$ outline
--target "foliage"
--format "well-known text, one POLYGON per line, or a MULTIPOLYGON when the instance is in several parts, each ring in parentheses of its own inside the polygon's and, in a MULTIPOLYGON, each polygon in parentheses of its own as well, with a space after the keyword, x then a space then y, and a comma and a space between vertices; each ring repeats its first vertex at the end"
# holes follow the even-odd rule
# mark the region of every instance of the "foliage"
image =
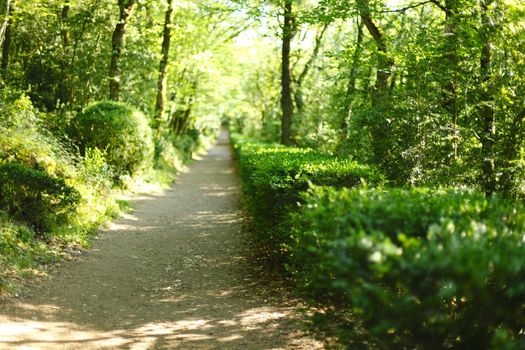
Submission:
POLYGON ((69 137, 79 149, 81 154, 85 155, 87 148, 96 148, 106 153, 106 159, 116 176, 134 175, 152 163, 153 150, 152 132, 144 115, 130 107, 120 103, 105 101, 95 103, 87 107, 72 120, 68 132, 69 137))
POLYGON ((163 169, 174 172, 180 170, 184 165, 192 160, 194 154, 198 154, 211 146, 211 142, 215 139, 215 135, 208 135, 200 134, 197 129, 192 132, 189 132, 182 135, 166 134, 156 141, 156 168, 163 169))
POLYGON ((57 256, 56 252, 41 241, 36 238, 33 231, 26 226, 13 223, 12 219, 8 218, 4 213, 0 212, 0 291, 14 291, 16 287, 12 282, 13 278, 34 267, 54 260, 57 256))
POLYGON ((350 310, 360 318, 385 349, 400 348, 440 349, 449 348, 474 349, 501 348, 499 344, 506 344, 504 348, 522 348, 525 343, 521 330, 524 322, 523 311, 525 304, 525 245, 522 238, 525 228, 525 210, 498 198, 488 198, 477 192, 468 190, 394 189, 340 189, 315 187, 304 198, 306 202, 294 218, 294 243, 291 248, 292 268, 302 287, 316 300, 350 310))
POLYGON ((0 208, 14 218, 31 226, 38 232, 41 233, 59 225, 66 223, 69 215, 74 211, 80 198, 79 193, 73 188, 67 185, 63 179, 59 178, 55 178, 42 171, 28 168, 18 163, 4 163, 0 165, 0 208))
POLYGON ((279 254, 285 254, 286 247, 290 242, 288 215, 295 210, 300 199, 300 193, 308 188, 310 184, 327 185, 342 187, 351 187, 369 184, 376 185, 382 183, 382 178, 373 168, 361 165, 351 161, 324 154, 308 149, 292 148, 242 140, 237 136, 233 136, 234 146, 239 158, 244 192, 247 198, 250 211, 253 216, 258 241, 267 249, 269 254, 279 259, 279 254))
MULTIPOLYGON (((419 2, 362 0, 356 1, 323 0, 318 2, 293 1, 295 22, 291 60, 294 100, 293 140, 299 145, 336 153, 362 163, 376 165, 390 182, 398 185, 435 186, 467 186, 513 198, 522 197, 524 174, 522 164, 524 135, 521 131, 524 120, 523 60, 524 4, 513 0, 423 1, 419 2)), ((239 107, 231 118, 237 125, 248 126, 243 132, 273 140, 279 140, 278 128, 280 116, 278 87, 279 53, 283 2, 242 1, 262 24, 253 31, 260 37, 252 46, 264 64, 243 52, 249 62, 244 64, 251 73, 243 74, 243 85, 250 91, 237 94, 239 107)))
MULTIPOLYGON (((228 121, 245 135, 257 137, 255 143, 234 136, 246 197, 256 228, 256 237, 272 255, 284 256, 292 249, 297 274, 311 294, 360 317, 386 348, 524 348, 518 324, 523 321, 520 299, 523 262, 520 200, 524 197, 525 47, 525 4, 515 0, 410 1, 340 0, 299 1, 211 0, 176 2, 167 70, 166 107, 159 116, 160 128, 153 145, 148 125, 152 123, 133 108, 153 116, 166 1, 140 0, 126 28, 119 65, 122 106, 100 101, 108 97, 108 67, 113 53, 111 32, 119 22, 117 1, 37 0, 16 2, 9 16, 1 20, 10 30, 1 33, 0 163, 5 171, 24 175, 7 182, 28 181, 35 192, 47 194, 47 185, 74 189, 80 196, 69 227, 54 228, 44 235, 70 242, 86 242, 90 230, 119 209, 112 190, 115 179, 124 182, 145 169, 153 179, 151 164, 162 171, 178 169, 202 143, 203 137, 217 132, 220 121, 228 121), (290 61, 293 119, 291 141, 300 148, 287 148, 259 142, 279 140, 282 114, 280 90, 282 34, 292 35, 290 61), (384 183, 401 187, 424 186, 453 186, 480 189, 487 197, 467 190, 315 190, 304 199, 301 195, 311 184, 361 188, 384 183), (293 4, 291 33, 283 33, 283 12, 283 5, 293 4), (516 201, 514 206, 490 195, 496 194, 516 201), (289 214, 299 208, 301 214, 290 222, 289 214), (71 148, 65 130, 78 149, 71 148)), ((0 264, 14 264, 48 254, 31 229, 3 213, 0 218, 0 264)), ((37 214, 52 218, 32 226, 52 226, 60 211, 37 214)), ((10 208, 10 215, 37 221, 31 216, 10 208)), ((4 202, 13 209, 21 201, 18 197, 4 202)))
POLYGON ((13 91, 5 90, 0 107, 0 161, 9 162, 18 162, 30 168, 44 171, 52 175, 70 178, 76 174, 72 159, 63 146, 46 130, 43 115, 35 109, 27 96, 13 91))
POLYGON ((177 4, 173 31, 171 59, 168 65, 168 104, 165 109, 160 139, 156 140, 158 153, 154 154, 152 136, 148 125, 151 121, 135 108, 152 115, 155 102, 160 43, 158 33, 164 20, 165 9, 151 0, 140 1, 127 27, 120 63, 121 100, 127 105, 102 102, 108 95, 108 68, 112 54, 112 31, 117 24, 119 11, 117 2, 36 0, 31 2, 11 1, 13 6, 2 20, 0 74, 0 163, 4 173, 0 214, 0 289, 10 284, 5 280, 14 278, 61 254, 65 247, 85 247, 98 226, 123 210, 123 202, 117 200, 115 182, 136 190, 164 186, 172 181, 177 170, 213 139, 223 113, 213 107, 230 98, 215 90, 215 82, 222 77, 218 70, 229 65, 221 59, 232 52, 225 44, 234 38, 243 21, 227 29, 218 25, 222 21, 244 16, 230 11, 232 4, 220 1, 177 4))

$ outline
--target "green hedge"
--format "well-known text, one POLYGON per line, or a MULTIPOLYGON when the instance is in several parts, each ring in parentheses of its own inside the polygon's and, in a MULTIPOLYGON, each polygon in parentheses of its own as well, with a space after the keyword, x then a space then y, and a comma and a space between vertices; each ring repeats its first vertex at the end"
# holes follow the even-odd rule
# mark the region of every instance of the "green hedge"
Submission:
POLYGON ((300 284, 309 295, 320 301, 359 316, 378 341, 378 347, 389 349, 524 349, 525 345, 523 331, 525 323, 525 209, 495 198, 486 198, 480 193, 465 190, 393 189, 353 189, 313 188, 305 197, 306 203, 293 218, 295 243, 291 247, 292 269, 300 284))
POLYGON ((18 163, 0 163, 0 209, 8 214, 13 218, 30 226, 39 234, 66 223, 69 216, 75 209, 80 200, 80 195, 75 189, 67 185, 63 179, 53 177, 42 171, 28 168, 18 163))
POLYGON ((106 152, 106 160, 117 176, 132 175, 145 168, 152 165, 154 150, 152 132, 145 115, 131 107, 124 104, 108 101, 101 101, 87 107, 73 119, 67 130, 68 135, 84 156, 87 148, 97 148, 102 151, 106 152))
POLYGON ((249 210, 253 217, 256 239, 267 252, 268 256, 279 259, 286 256, 287 247, 291 241, 290 224, 288 218, 291 211, 295 210, 300 200, 300 193, 308 189, 310 184, 327 185, 342 187, 352 187, 367 183, 376 185, 382 182, 382 177, 372 168, 358 164, 349 160, 339 159, 333 156, 319 153, 310 149, 294 148, 256 142, 246 141, 237 135, 233 135, 232 139, 240 164, 243 187, 249 210))

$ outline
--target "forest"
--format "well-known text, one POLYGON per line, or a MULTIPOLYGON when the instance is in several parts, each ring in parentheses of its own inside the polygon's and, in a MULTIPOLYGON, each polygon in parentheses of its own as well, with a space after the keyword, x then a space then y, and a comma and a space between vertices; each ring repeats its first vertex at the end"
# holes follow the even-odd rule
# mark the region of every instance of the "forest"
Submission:
POLYGON ((298 295, 324 311, 314 321, 317 325, 336 324, 335 336, 345 348, 396 349, 525 349, 525 2, 515 0, 0 0, 0 290, 15 291, 18 279, 38 274, 44 265, 58 261, 78 247, 87 247, 98 226, 128 209, 118 194, 141 189, 168 186, 193 155, 211 145, 221 127, 228 127, 239 167, 244 201, 252 232, 252 242, 265 265, 291 280, 298 295))

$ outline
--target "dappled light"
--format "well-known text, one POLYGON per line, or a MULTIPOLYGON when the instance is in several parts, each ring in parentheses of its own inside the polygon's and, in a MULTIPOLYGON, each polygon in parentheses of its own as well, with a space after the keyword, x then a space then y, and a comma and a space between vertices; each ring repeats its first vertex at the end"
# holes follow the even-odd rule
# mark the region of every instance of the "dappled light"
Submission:
POLYGON ((265 349, 429 349, 522 350, 525 343, 525 1, 509 0, 0 0, 0 350, 63 349, 265 349))
MULTIPOLYGON (((295 330, 302 317, 295 307, 268 297, 268 286, 262 285, 253 272, 247 259, 245 244, 239 241, 243 222, 239 204, 239 185, 224 133, 221 142, 198 162, 194 164, 187 173, 181 174, 175 187, 160 194, 137 195, 132 202, 134 210, 109 225, 95 242, 92 250, 81 255, 77 261, 51 275, 49 279, 53 286, 43 285, 33 291, 32 297, 11 303, 0 309, 0 349, 83 349, 114 348, 132 350, 138 349, 262 349, 285 348, 304 341, 305 335, 295 330)), ((321 344, 309 339, 305 349, 318 348, 321 344)))
MULTIPOLYGON (((36 349, 77 349, 97 347, 117 347, 121 349, 146 349, 161 348, 168 349, 178 347, 189 349, 214 348, 224 343, 228 343, 230 348, 241 348, 248 345, 255 338, 271 334, 270 329, 279 326, 275 322, 287 315, 289 311, 282 307, 248 307, 240 312, 229 314, 227 319, 215 316, 210 305, 202 305, 193 317, 168 319, 170 317, 145 320, 140 324, 133 324, 109 329, 93 324, 82 322, 82 314, 76 314, 74 310, 59 310, 58 306, 40 305, 35 309, 28 308, 22 304, 17 311, 19 318, 0 317, 0 348, 5 349, 29 348, 36 349), (52 310, 58 309, 62 315, 68 315, 61 321, 46 321, 53 316, 52 310)), ((225 294, 223 301, 227 303, 228 299, 225 294)))

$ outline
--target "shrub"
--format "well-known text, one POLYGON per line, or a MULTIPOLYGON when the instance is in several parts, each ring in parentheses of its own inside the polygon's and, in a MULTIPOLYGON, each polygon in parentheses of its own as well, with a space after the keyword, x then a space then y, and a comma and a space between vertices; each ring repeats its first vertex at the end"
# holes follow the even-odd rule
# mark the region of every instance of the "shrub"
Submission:
POLYGON ((0 163, 0 209, 4 211, 15 219, 31 226, 40 234, 56 226, 67 222, 68 215, 74 211, 76 206, 81 197, 75 189, 67 185, 63 179, 53 177, 42 171, 28 168, 18 163, 0 163))
POLYGON ((502 348, 497 344, 506 344, 504 349, 516 349, 525 347, 525 340, 522 332, 525 321, 525 211, 497 198, 485 198, 482 194, 465 190, 394 189, 388 190, 315 188, 306 195, 306 203, 294 217, 294 243, 291 247, 292 261, 291 269, 306 292, 316 300, 348 310, 360 316, 364 323, 387 349, 415 348, 428 349, 473 349, 502 348))
POLYGON ((78 163, 77 166, 79 170, 76 183, 88 186, 90 188, 100 195, 104 196, 111 191, 111 180, 114 176, 112 170, 107 163, 106 160, 107 155, 98 148, 86 148, 84 156, 78 163))
POLYGON ((310 149, 284 147, 262 143, 242 141, 239 137, 234 135, 233 141, 239 158, 244 191, 247 203, 254 220, 256 239, 267 249, 269 254, 277 258, 281 255, 286 255, 286 247, 291 241, 289 217, 289 213, 294 210, 301 199, 299 194, 307 189, 309 184, 326 185, 341 187, 351 187, 367 183, 376 185, 382 182, 382 178, 373 168, 361 165, 349 160, 339 159, 333 156, 316 152, 310 149))
POLYGON ((72 141, 79 149, 83 156, 88 148, 97 148, 106 153, 108 162, 117 176, 128 175, 133 175, 151 164, 154 149, 151 130, 145 116, 140 112, 124 104, 114 102, 105 101, 95 103, 87 107, 72 120, 67 132, 72 141))
POLYGON ((13 274, 13 270, 19 270, 31 266, 33 262, 31 258, 33 233, 26 227, 16 225, 0 211, 0 291, 13 289, 9 279, 13 274))
POLYGON ((184 160, 184 155, 179 149, 175 147, 171 141, 164 137, 163 137, 156 141, 156 161, 155 165, 157 169, 163 169, 173 171, 177 171, 182 168, 184 160))
POLYGON ((192 159, 193 154, 195 150, 199 140, 198 135, 191 134, 187 134, 177 135, 173 134, 168 136, 167 138, 172 145, 173 145, 180 155, 181 159, 185 162, 187 162, 192 159))

